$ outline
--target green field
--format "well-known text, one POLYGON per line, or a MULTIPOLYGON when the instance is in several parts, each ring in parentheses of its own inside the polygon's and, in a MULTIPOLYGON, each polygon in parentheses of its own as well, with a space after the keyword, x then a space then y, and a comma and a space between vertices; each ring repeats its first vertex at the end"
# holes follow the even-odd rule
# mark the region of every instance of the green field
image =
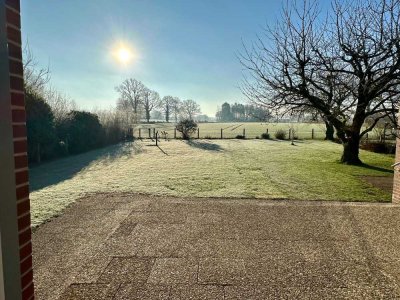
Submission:
MULTIPOLYGON (((286 131, 288 136, 289 129, 294 130, 296 138, 303 139, 313 139, 311 138, 322 140, 325 138, 325 124, 321 123, 273 123, 251 122, 239 123, 241 122, 225 123, 199 123, 198 125, 200 138, 219 139, 221 136, 221 128, 223 131, 223 138, 234 138, 238 135, 243 135, 245 129, 245 136, 249 139, 254 139, 261 136, 262 133, 269 132, 272 139, 274 135, 277 130, 281 129, 286 131), (312 133, 314 130, 314 136, 312 133)), ((139 138, 139 128, 141 138, 149 138, 149 128, 150 130, 150 135, 153 136, 153 129, 160 132, 165 131, 167 132, 169 138, 173 138, 175 125, 174 123, 157 123, 153 124, 139 124, 134 130, 134 135, 139 138)), ((377 134, 374 132, 370 132, 368 137, 373 138, 377 134)), ((192 136, 197 139, 197 132, 192 136)), ((179 132, 176 136, 180 137, 179 132)))
POLYGON ((53 216, 60 213, 64 207, 88 193, 107 192, 118 192, 141 193, 178 196, 267 198, 271 199, 280 198, 310 200, 373 201, 390 201, 391 195, 366 183, 359 177, 364 175, 385 176, 392 176, 393 156, 361 151, 361 158, 368 166, 349 166, 338 163, 343 146, 334 143, 322 141, 298 141, 294 147, 288 141, 248 140, 195 140, 188 142, 179 140, 161 141, 159 149, 151 140, 140 141, 113 146, 43 164, 30 170, 32 217, 33 225, 38 225, 53 216))
MULTIPOLYGON (((252 139, 260 137, 262 133, 269 132, 272 138, 274 138, 274 133, 279 129, 283 129, 288 133, 291 128, 295 131, 295 136, 301 139, 311 139, 312 135, 312 131, 314 128, 314 139, 323 139, 325 136, 325 128, 324 124, 316 123, 273 123, 251 122, 242 123, 238 122, 226 123, 208 123, 198 123, 200 138, 221 138, 221 128, 223 131, 223 138, 235 138, 236 136, 245 134, 247 138, 252 139)), ((140 124, 135 129, 134 134, 137 138, 139 135, 139 128, 141 131, 141 137, 145 138, 149 136, 149 127, 152 131, 153 127, 158 131, 166 131, 171 139, 174 135, 175 123, 156 123, 154 124, 140 124)), ((192 136, 197 137, 197 132, 192 136)))

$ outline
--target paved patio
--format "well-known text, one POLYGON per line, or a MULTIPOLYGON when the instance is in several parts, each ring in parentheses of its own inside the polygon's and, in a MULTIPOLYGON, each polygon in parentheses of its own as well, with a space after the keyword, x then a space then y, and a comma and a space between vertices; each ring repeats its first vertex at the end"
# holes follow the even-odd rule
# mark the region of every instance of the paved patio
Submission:
POLYGON ((63 215, 39 227, 33 234, 35 283, 37 299, 263 299, 400 299, 400 207, 387 204, 365 204, 345 203, 249 200, 196 199, 153 197, 138 195, 97 195, 82 199, 67 209, 63 215))

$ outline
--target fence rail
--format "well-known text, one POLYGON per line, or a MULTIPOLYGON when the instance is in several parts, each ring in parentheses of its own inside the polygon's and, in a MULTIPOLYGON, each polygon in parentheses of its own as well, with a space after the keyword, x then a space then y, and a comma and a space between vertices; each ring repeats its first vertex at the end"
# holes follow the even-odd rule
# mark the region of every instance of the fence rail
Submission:
MULTIPOLYGON (((262 134, 267 133, 269 134, 271 139, 275 139, 275 135, 278 130, 285 132, 286 139, 317 140, 321 140, 325 139, 325 129, 318 126, 313 127, 309 125, 302 128, 285 128, 285 129, 274 126, 261 128, 253 126, 248 127, 244 124, 237 124, 224 127, 209 126, 205 128, 200 127, 192 134, 192 138, 203 139, 233 139, 238 138, 253 139, 262 138, 262 134)), ((159 139, 180 139, 181 135, 172 124, 169 126, 163 126, 147 128, 139 127, 134 129, 134 137, 141 139, 155 139, 157 134, 159 139)), ((372 131, 363 137, 363 140, 383 140, 380 135, 372 131)))

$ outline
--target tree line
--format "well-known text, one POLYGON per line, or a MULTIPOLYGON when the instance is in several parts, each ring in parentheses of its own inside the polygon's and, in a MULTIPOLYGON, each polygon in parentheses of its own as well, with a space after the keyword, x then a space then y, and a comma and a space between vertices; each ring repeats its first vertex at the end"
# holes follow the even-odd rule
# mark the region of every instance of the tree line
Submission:
POLYGON ((161 98, 159 93, 147 87, 140 81, 136 79, 130 78, 125 80, 114 89, 119 93, 119 98, 117 102, 117 107, 122 110, 138 122, 144 120, 149 123, 152 117, 152 116, 163 117, 167 123, 172 121, 176 123, 181 119, 186 119, 193 120, 201 111, 199 104, 195 101, 191 99, 183 100, 177 97, 168 95, 161 98))
POLYGON ((283 8, 282 17, 274 26, 266 28, 264 35, 259 37, 250 47, 245 47, 241 57, 241 61, 246 70, 242 90, 251 102, 263 106, 280 114, 317 114, 330 128, 330 132, 334 128, 338 138, 344 146, 341 161, 348 164, 361 164, 359 149, 361 139, 383 120, 391 120, 392 127, 397 128, 396 114, 398 110, 400 91, 400 2, 395 0, 332 1, 330 9, 325 13, 318 7, 318 1, 304 0, 301 6, 294 3, 283 8))
POLYGON ((157 92, 149 89, 142 83, 135 79, 128 79, 115 88, 119 95, 115 108, 105 109, 95 109, 88 111, 79 109, 75 102, 66 95, 53 88, 50 83, 50 70, 39 67, 27 46, 24 51, 24 83, 26 112, 27 116, 28 156, 30 163, 80 153, 133 138, 133 127, 143 119, 150 123, 151 116, 157 109, 162 111, 166 122, 172 121, 177 122, 182 119, 192 120, 201 112, 200 107, 195 101, 190 99, 182 101, 178 97, 168 96, 161 98, 157 92))
POLYGON ((256 122, 258 121, 267 122, 271 119, 271 114, 269 110, 263 106, 251 104, 244 104, 238 103, 230 104, 226 102, 222 104, 222 106, 217 108, 216 120, 220 122, 256 122))
POLYGON ((114 108, 103 110, 95 110, 91 112, 80 110, 74 101, 64 94, 50 86, 50 71, 46 69, 40 69, 27 46, 24 51, 24 81, 28 151, 28 157, 30 163, 83 152, 107 145, 114 144, 126 139, 134 123, 132 119, 121 110, 114 108))

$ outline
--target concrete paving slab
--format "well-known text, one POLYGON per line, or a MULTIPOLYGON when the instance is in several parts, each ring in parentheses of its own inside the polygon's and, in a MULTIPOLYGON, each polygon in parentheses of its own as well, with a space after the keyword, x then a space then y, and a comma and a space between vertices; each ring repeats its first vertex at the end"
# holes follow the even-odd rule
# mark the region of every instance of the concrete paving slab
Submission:
POLYGON ((156 285, 148 284, 140 285, 136 283, 134 284, 122 284, 119 288, 114 298, 116 300, 165 300, 170 299, 170 293, 171 287, 167 285, 156 285))
POLYGON ((63 215, 37 228, 33 235, 33 249, 34 277, 37 299, 262 299, 400 299, 400 225, 400 205, 299 201, 275 201, 248 199, 205 199, 162 197, 122 194, 101 194, 86 197, 66 209, 63 215))
POLYGON ((171 289, 170 299, 173 300, 189 300, 187 299, 194 300, 224 300, 224 293, 223 286, 211 285, 182 285, 180 286, 173 286, 171 289))
POLYGON ((153 284, 194 284, 197 282, 198 262, 192 259, 178 258, 157 258, 153 267, 150 275, 147 282, 153 284))
POLYGON ((154 263, 154 259, 150 258, 124 257, 114 257, 110 262, 102 273, 98 281, 100 283, 145 283, 149 277, 152 267, 154 263))
POLYGON ((71 284, 59 298, 61 300, 74 300, 78 299, 85 300, 109 300, 114 299, 115 294, 119 287, 105 284, 71 284))
POLYGON ((247 276, 246 272, 245 263, 243 259, 235 259, 223 258, 219 259, 213 258, 206 258, 199 261, 198 282, 199 284, 212 285, 212 284, 219 285, 230 285, 239 284, 247 281, 247 276))

